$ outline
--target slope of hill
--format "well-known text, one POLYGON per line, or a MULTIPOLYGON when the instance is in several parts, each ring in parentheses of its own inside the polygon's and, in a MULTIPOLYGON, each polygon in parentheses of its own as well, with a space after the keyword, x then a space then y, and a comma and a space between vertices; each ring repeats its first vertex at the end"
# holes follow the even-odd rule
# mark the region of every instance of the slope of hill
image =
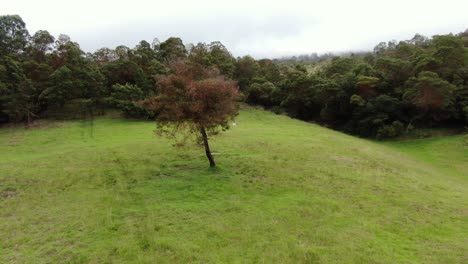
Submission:
POLYGON ((461 263, 467 260, 467 229, 468 188, 466 170, 467 149, 462 137, 451 137, 434 146, 430 140, 410 143, 378 143, 356 138, 315 125, 258 110, 246 109, 241 112, 236 126, 211 142, 220 168, 210 170, 202 150, 193 146, 173 148, 170 141, 153 136, 154 123, 105 118, 97 119, 92 127, 82 122, 49 123, 49 127, 27 130, 7 128, 0 131, 0 263, 7 263, 156 263, 192 262, 200 263, 461 263), (431 154, 435 147, 438 154, 431 154), (442 162, 449 156, 450 162, 442 162))

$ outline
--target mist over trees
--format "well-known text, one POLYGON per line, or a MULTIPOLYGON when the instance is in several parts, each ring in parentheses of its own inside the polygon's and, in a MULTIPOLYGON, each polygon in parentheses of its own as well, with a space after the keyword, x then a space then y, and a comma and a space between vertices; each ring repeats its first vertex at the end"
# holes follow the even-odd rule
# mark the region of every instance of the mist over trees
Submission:
MULTIPOLYGON (((278 113, 284 113, 296 118, 320 123, 332 128, 365 137, 385 138, 398 136, 415 127, 454 126, 464 127, 468 122, 468 31, 457 34, 438 35, 430 38, 416 34, 412 39, 399 42, 393 41, 379 43, 372 52, 334 56, 330 54, 319 56, 315 54, 294 58, 273 60, 267 59, 257 60, 249 56, 234 58, 222 43, 216 42, 187 45, 179 38, 173 37, 161 42, 157 41, 149 42, 143 40, 135 47, 118 46, 114 48, 104 47, 92 53, 84 53, 78 44, 65 35, 54 37, 44 29, 30 35, 24 22, 19 15, 0 16, 0 122, 24 122, 28 124, 39 118, 77 118, 88 115, 99 115, 110 109, 118 109, 128 118, 157 119, 159 112, 144 103, 162 96, 168 85, 175 78, 182 78, 172 65, 176 61, 197 65, 210 72, 216 72, 227 82, 237 81, 240 93, 247 103, 262 106, 278 113)), ((224 86, 211 77, 202 86, 209 90, 224 86)), ((215 99, 209 107, 214 107, 217 103, 215 99)))

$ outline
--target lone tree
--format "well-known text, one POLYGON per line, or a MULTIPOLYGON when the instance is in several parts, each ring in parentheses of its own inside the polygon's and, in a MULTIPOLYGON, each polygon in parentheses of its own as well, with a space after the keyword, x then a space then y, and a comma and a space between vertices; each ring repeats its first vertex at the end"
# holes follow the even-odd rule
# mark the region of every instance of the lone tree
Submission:
POLYGON ((178 61, 171 64, 172 73, 159 79, 157 87, 157 95, 143 102, 143 106, 152 111, 155 117, 157 124, 157 134, 164 135, 175 138, 177 134, 187 132, 197 135, 197 143, 204 146, 206 154, 211 167, 216 166, 215 161, 209 148, 208 136, 214 135, 229 128, 229 124, 238 113, 238 89, 237 85, 234 81, 226 79, 216 71, 204 67, 199 64, 181 61, 178 61))

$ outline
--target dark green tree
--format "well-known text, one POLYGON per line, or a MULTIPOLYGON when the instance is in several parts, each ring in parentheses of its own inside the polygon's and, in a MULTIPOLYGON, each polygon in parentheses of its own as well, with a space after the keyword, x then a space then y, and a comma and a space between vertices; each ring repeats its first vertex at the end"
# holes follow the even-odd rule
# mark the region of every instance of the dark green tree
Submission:
POLYGON ((33 98, 35 94, 34 88, 30 80, 26 78, 20 63, 12 58, 5 56, 0 61, 0 108, 5 116, 11 121, 17 122, 26 120, 28 127, 33 117, 34 117, 38 107, 34 102, 33 98))
POLYGON ((26 24, 19 15, 5 15, 0 17, 0 57, 7 56, 12 57, 23 51, 26 45, 28 40, 29 34, 26 28, 26 24))
POLYGON ((176 37, 171 37, 166 40, 167 41, 162 42, 158 45, 155 48, 159 60, 166 62, 183 58, 187 58, 187 51, 181 39, 176 37))
POLYGON ((454 115, 454 92, 456 87, 450 83, 440 78, 437 73, 426 71, 419 74, 417 78, 410 78, 406 84, 407 89, 404 94, 404 99, 408 102, 415 106, 418 111, 415 119, 421 121, 427 120, 432 122, 436 121, 440 121, 448 119, 454 115))
POLYGON ((237 60, 236 68, 234 76, 238 81, 239 86, 241 90, 242 91, 246 90, 253 82, 254 78, 259 76, 260 71, 260 67, 256 60, 253 58, 249 56, 245 56, 237 60))

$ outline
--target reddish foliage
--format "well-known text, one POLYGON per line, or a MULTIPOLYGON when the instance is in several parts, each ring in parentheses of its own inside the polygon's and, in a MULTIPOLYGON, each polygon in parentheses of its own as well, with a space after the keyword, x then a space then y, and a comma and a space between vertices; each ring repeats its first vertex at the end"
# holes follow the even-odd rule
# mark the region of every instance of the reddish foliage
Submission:
POLYGON ((209 149, 207 132, 211 134, 217 133, 219 128, 225 129, 229 127, 229 121, 233 119, 238 113, 238 105, 237 101, 239 94, 237 84, 233 81, 224 79, 224 77, 197 64, 189 64, 179 61, 171 65, 173 73, 167 76, 162 77, 158 82, 158 95, 145 101, 143 105, 154 113, 158 128, 157 133, 164 134, 174 137, 181 130, 187 130, 198 135, 199 143, 204 143, 207 156, 210 161, 210 166, 215 166, 214 160, 209 149))
POLYGON ((209 129, 221 126, 227 126, 228 122, 237 114, 238 108, 237 100, 238 94, 238 89, 236 83, 221 76, 198 65, 188 65, 182 62, 178 62, 171 65, 174 73, 163 77, 158 81, 158 95, 144 102, 145 106, 154 112, 157 121, 164 123, 183 123, 188 122, 193 123, 196 127, 209 129))
POLYGON ((359 84, 357 85, 358 91, 357 89, 358 94, 362 96, 367 97, 373 96, 377 94, 377 91, 375 90, 375 86, 371 85, 367 83, 362 83, 364 84, 359 84))
POLYGON ((423 109, 427 111, 430 110, 436 110, 442 108, 444 103, 444 96, 438 91, 429 86, 430 87, 422 87, 420 91, 419 96, 414 99, 414 103, 423 109))

